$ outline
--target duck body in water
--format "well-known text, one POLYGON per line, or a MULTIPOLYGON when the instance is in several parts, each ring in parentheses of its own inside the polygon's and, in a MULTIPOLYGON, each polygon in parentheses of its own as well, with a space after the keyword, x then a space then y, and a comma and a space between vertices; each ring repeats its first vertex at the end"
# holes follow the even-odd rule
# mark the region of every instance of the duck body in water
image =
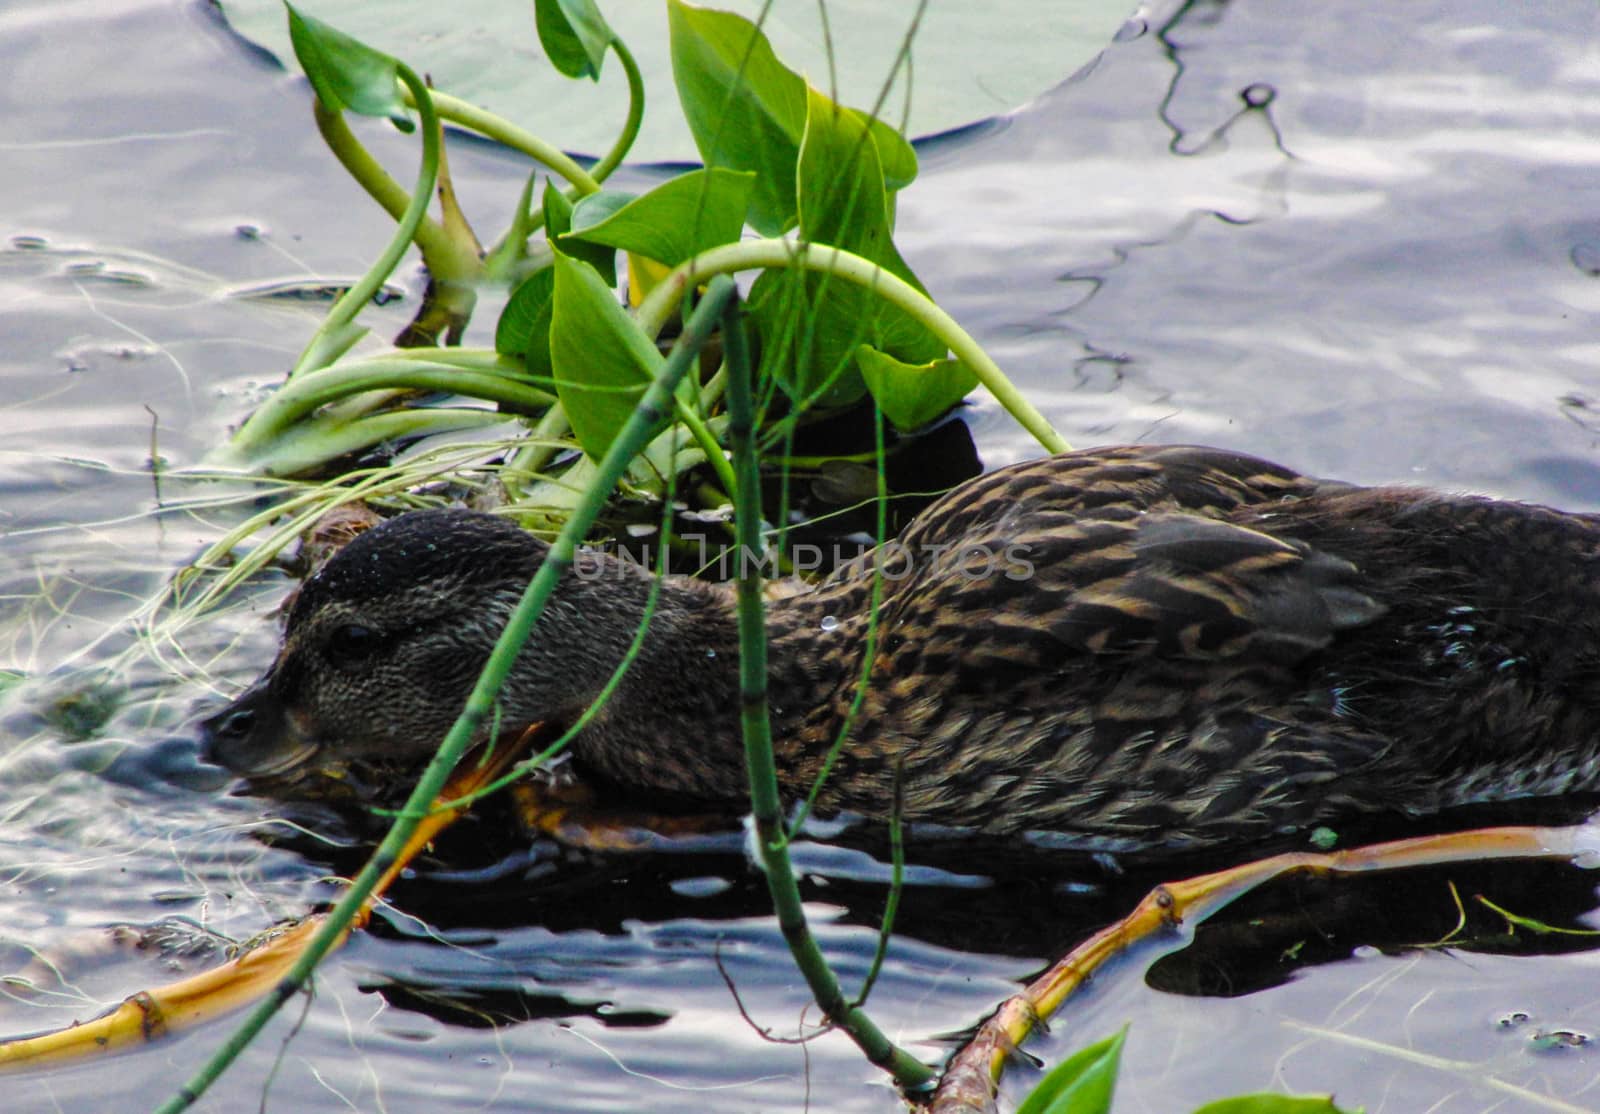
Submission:
MULTIPOLYGON (((1127 848, 1244 841, 1370 812, 1426 813, 1461 804, 1600 789, 1600 519, 1535 506, 1400 487, 1363 488, 1315 480, 1240 453, 1180 446, 1112 448, 1070 453, 1001 469, 955 488, 918 516, 895 542, 843 566, 822 584, 768 604, 770 695, 779 783, 791 799, 807 794, 848 719, 848 731, 817 799, 821 808, 887 817, 899 788, 905 819, 994 832, 1054 829, 1127 848), (874 642, 865 695, 850 717, 870 642, 874 642)), ((274 792, 314 794, 319 776, 420 771, 449 727, 547 547, 508 521, 484 513, 447 510, 406 513, 361 535, 306 582, 291 609, 280 655, 265 677, 206 725, 208 755, 274 792)), ((747 793, 738 715, 736 624, 732 588, 669 575, 637 658, 614 693, 570 745, 579 767, 648 797, 739 808, 747 793)), ((646 608, 653 576, 631 562, 586 552, 560 585, 500 696, 499 729, 574 723, 622 661, 646 608)))

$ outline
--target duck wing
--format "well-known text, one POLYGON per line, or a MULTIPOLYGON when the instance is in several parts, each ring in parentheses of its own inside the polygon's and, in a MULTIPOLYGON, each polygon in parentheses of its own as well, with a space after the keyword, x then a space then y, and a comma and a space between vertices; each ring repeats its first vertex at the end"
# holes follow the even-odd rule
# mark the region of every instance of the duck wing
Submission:
POLYGON ((877 564, 889 581, 883 616, 896 642, 919 644, 948 668, 989 668, 1009 663, 1027 669, 1053 669, 1073 652, 1192 661, 1242 659, 1287 666, 1327 645, 1339 631, 1368 624, 1386 611, 1356 564, 1312 544, 1274 532, 1275 508, 1341 488, 1243 454, 1196 446, 1126 446, 1064 454, 1004 468, 961 486, 923 512, 896 541, 838 570, 830 587, 863 595, 877 564), (1250 526, 1229 520, 1248 513, 1250 526))
MULTIPOLYGON (((1057 593, 1061 610, 1048 627, 1061 642, 1095 652, 1142 653, 1212 659, 1246 656, 1294 662, 1327 645, 1338 631, 1365 625, 1387 610, 1364 589, 1362 574, 1353 563, 1298 541, 1274 537, 1256 530, 1187 513, 1159 513, 1140 516, 1112 554, 1087 552, 1068 543, 1060 557, 1041 570, 1040 589, 1057 593)), ((1040 557, 1054 557, 1049 539, 1039 540, 1040 557)))

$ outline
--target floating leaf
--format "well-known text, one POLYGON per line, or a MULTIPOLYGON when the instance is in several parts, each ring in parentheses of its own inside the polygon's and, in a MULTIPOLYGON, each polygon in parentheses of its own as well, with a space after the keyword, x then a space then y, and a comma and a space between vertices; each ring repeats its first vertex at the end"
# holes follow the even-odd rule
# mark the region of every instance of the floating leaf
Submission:
POLYGON ((940 416, 974 389, 978 381, 976 375, 960 360, 944 358, 920 364, 908 364, 866 345, 861 345, 856 351, 856 360, 868 388, 889 420, 902 431, 920 428, 940 416))
POLYGON ((1362 1114, 1362 1107, 1350 1112, 1336 1106, 1330 1096, 1289 1096, 1263 1093, 1233 1097, 1210 1103, 1196 1110, 1193 1114, 1362 1114))
POLYGON ((1109 1114, 1126 1033, 1125 1029, 1116 1035, 1076 1052, 1046 1075, 1017 1109, 1017 1114, 1109 1114))
POLYGON ((672 267, 711 247, 736 241, 741 233, 754 174, 715 168, 684 174, 664 182, 642 196, 633 198, 596 220, 597 210, 591 209, 590 202, 600 195, 590 195, 575 208, 572 231, 562 240, 563 245, 575 238, 642 255, 672 267))
MULTIPOLYGON (((329 19, 364 41, 406 58, 419 72, 428 72, 439 88, 489 109, 571 150, 599 154, 610 147, 627 113, 627 87, 621 67, 607 66, 576 112, 570 78, 544 59, 530 58, 536 39, 528 5, 500 0, 454 0, 444 15, 437 0, 295 0, 301 11, 329 19)), ((883 102, 885 118, 898 126, 909 98, 908 135, 931 136, 1010 112, 1049 90, 1104 50, 1132 10, 1128 0, 986 0, 981 4, 933 4, 925 11, 912 47, 913 74, 903 70, 883 102)), ((827 0, 836 91, 830 85, 829 39, 821 35, 817 4, 787 0, 771 7, 762 28, 778 57, 846 104, 868 108, 877 102, 917 6, 877 0, 827 0)), ((659 1, 602 2, 610 28, 633 50, 656 104, 671 98, 668 13, 659 1)), ((293 65, 280 0, 212 0, 235 33, 293 65)), ((645 163, 696 160, 696 144, 680 112, 650 110, 630 157, 645 163)), ((753 19, 768 7, 767 0, 707 0, 753 19)), ((895 160, 883 152, 886 174, 896 180, 895 160)))
POLYGON ((621 429, 664 359, 617 300, 612 289, 591 265, 558 252, 554 266, 554 287, 550 333, 550 356, 558 396, 575 435, 587 454, 598 459, 621 429))
POLYGON ((352 111, 366 116, 386 116, 405 132, 414 129, 399 90, 398 60, 373 48, 319 20, 303 15, 286 2, 291 40, 296 56, 320 100, 331 109, 352 111))
POLYGON ((556 69, 570 78, 588 77, 598 81, 604 57, 614 37, 612 30, 592 0, 535 0, 535 21, 541 46, 556 69))

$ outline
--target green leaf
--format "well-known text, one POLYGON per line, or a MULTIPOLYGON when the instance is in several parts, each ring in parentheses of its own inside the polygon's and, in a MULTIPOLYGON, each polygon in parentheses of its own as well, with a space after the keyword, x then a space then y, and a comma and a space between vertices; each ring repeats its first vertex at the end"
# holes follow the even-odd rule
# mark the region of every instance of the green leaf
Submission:
POLYGON ((563 245, 576 238, 645 256, 672 267, 711 247, 739 240, 754 178, 753 173, 714 168, 679 175, 593 221, 599 211, 589 209, 593 194, 574 209, 573 230, 562 240, 563 245))
POLYGON ((592 266, 558 252, 554 266, 554 288, 549 350, 557 393, 577 439, 589 456, 599 459, 624 424, 650 381, 655 377, 663 360, 656 348, 617 301, 612 290, 592 266))
POLYGON ((856 360, 868 388, 889 420, 900 430, 915 430, 939 417, 974 389, 978 381, 976 375, 961 361, 948 358, 910 365, 864 344, 856 349, 856 360))
POLYGON ((1291 1096, 1263 1093, 1233 1097, 1210 1103, 1196 1110, 1193 1114, 1362 1114, 1363 1107, 1348 1111, 1336 1106, 1330 1096, 1291 1096))
POLYGON ((1120 1062, 1120 1053, 1127 1033, 1125 1028, 1116 1035, 1076 1052, 1046 1075, 1017 1109, 1017 1114, 1109 1114, 1120 1062))
POLYGON ((667 0, 673 72, 683 112, 705 165, 756 173, 748 220, 763 235, 779 235, 794 223, 796 210, 794 169, 806 114, 805 83, 777 59, 767 39, 751 22, 731 13, 697 8, 677 0, 667 0))
POLYGON ((408 132, 414 128, 399 90, 398 59, 373 49, 319 20, 302 14, 286 2, 292 47, 315 92, 324 105, 334 110, 346 109, 366 116, 386 116, 399 128, 408 132))
POLYGON ((496 325, 495 348, 501 354, 522 360, 532 375, 543 377, 551 376, 550 336, 555 276, 554 267, 545 267, 531 275, 518 286, 507 302, 496 325))
MULTIPOLYGON (((763 336, 763 367, 795 400, 814 396, 822 406, 848 405, 867 390, 854 359, 857 348, 866 343, 909 365, 929 364, 946 356, 946 346, 915 320, 897 308, 884 304, 868 289, 824 276, 770 273, 759 278, 751 292, 750 311, 763 336)), ((879 264, 920 291, 922 287, 893 245, 891 215, 875 135, 860 114, 839 107, 823 94, 808 87, 806 125, 797 163, 797 206, 800 238, 843 248, 879 264)))
MULTIPOLYGON (((574 206, 561 190, 547 182, 542 201, 547 237, 552 245, 573 228, 574 206)), ((592 265, 612 288, 616 286, 615 261, 615 250, 607 245, 588 243, 580 240, 561 244, 561 250, 592 265)))
MULTIPOLYGON (((796 223, 795 168, 808 117, 806 82, 778 59, 764 33, 752 22, 732 13, 694 7, 679 0, 668 0, 673 70, 683 112, 706 166, 753 171, 757 177, 747 218, 764 235, 780 234, 796 223)), ((884 122, 871 121, 861 112, 844 108, 862 127, 869 127, 876 143, 892 153, 889 161, 895 173, 890 188, 899 189, 916 177, 916 156, 909 143, 884 122)))
POLYGON ((592 0, 535 0, 535 22, 540 42, 547 56, 556 69, 570 78, 588 77, 598 82, 604 57, 614 37, 612 30, 592 0))
POLYGON ((573 204, 568 234, 581 233, 592 227, 601 223, 633 201, 638 199, 639 195, 633 192, 609 189, 603 189, 580 198, 573 204))

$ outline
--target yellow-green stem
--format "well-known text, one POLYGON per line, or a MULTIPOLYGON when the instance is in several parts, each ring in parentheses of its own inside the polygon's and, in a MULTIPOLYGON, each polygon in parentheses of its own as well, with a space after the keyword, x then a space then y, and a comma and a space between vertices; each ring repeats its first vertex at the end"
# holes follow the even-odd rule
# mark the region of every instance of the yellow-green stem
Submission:
POLYGON ((497 115, 446 93, 434 91, 432 97, 440 116, 521 152, 559 175, 584 195, 598 191, 600 187, 598 180, 557 147, 497 115))

